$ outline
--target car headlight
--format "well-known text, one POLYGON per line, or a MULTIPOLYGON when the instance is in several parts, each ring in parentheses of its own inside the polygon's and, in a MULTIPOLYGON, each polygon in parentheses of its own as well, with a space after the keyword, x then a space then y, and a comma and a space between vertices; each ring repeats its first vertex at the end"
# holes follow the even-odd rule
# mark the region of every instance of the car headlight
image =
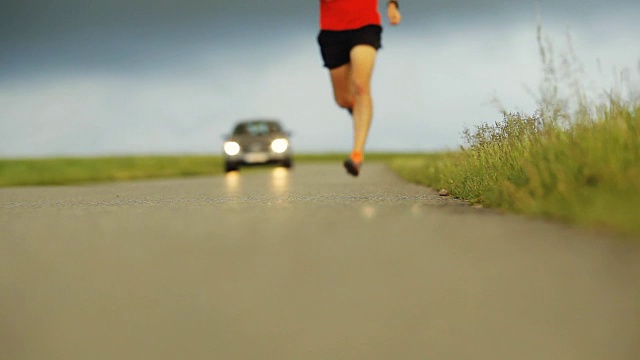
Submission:
POLYGON ((240 151, 240 147, 238 143, 233 141, 229 141, 224 143, 224 149, 225 153, 231 156, 237 155, 240 151))
POLYGON ((274 152, 278 153, 282 153, 286 151, 289 145, 287 140, 285 139, 277 139, 272 142, 271 147, 274 152))

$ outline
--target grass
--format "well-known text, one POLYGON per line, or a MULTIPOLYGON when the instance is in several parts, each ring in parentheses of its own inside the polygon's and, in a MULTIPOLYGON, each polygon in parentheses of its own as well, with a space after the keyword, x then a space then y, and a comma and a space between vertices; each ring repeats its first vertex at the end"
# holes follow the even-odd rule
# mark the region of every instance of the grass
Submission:
MULTIPOLYGON (((0 186, 57 185, 156 178, 165 177, 178 177, 200 175, 212 175, 224 173, 223 167, 224 161, 221 156, 191 156, 131 156, 86 158, 16 159, 0 159, 0 186)), ((294 157, 295 162, 332 162, 341 163, 346 154, 328 153, 330 154, 301 154, 294 157)), ((385 154, 380 153, 367 155, 367 161, 388 161, 398 156, 397 154, 385 154)), ((420 157, 420 154, 403 154, 402 156, 408 158, 420 157)))
POLYGON ((473 202, 520 213, 553 218, 590 226, 610 228, 628 234, 640 235, 640 97, 630 81, 626 80, 629 90, 624 97, 620 91, 607 91, 595 99, 587 97, 574 73, 570 68, 572 56, 565 57, 561 63, 564 70, 558 68, 551 56, 550 44, 543 45, 539 29, 538 39, 544 72, 538 100, 539 110, 533 115, 504 112, 502 121, 467 129, 463 133, 466 146, 457 152, 426 155, 421 158, 392 160, 391 167, 408 180, 438 188, 446 188, 453 195, 473 202), (563 93, 562 79, 569 79, 568 90, 563 93))
POLYGON ((612 101, 593 116, 584 115, 567 126, 554 122, 545 122, 541 117, 516 114, 505 115, 504 120, 491 126, 484 125, 466 133, 469 147, 459 152, 426 155, 420 158, 405 159, 399 158, 391 161, 391 167, 408 180, 438 188, 446 188, 454 196, 489 206, 527 214, 561 219, 580 224, 610 228, 640 235, 640 104, 612 101))
POLYGON ((223 161, 221 157, 207 156, 128 156, 124 157, 78 158, 27 159, 19 160, 0 160, 0 186, 45 185, 61 185, 79 183, 141 179, 163 177, 175 177, 195 175, 215 174, 223 172, 223 161))

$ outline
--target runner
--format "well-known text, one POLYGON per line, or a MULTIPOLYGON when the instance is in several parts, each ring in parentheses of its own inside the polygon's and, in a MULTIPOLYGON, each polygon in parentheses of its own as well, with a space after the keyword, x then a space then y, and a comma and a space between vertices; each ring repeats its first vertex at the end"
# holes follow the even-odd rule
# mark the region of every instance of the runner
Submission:
MULTIPOLYGON (((354 130, 353 148, 349 157, 344 161, 344 165, 349 174, 357 177, 364 162, 364 149, 373 114, 373 109, 370 88, 371 77, 373 70, 377 51, 381 46, 381 17, 378 10, 378 0, 320 0, 320 32, 318 36, 318 41, 325 67, 329 69, 336 103, 350 112, 353 118, 354 130)), ((390 25, 398 25, 401 20, 398 1, 391 1, 387 2, 387 13, 390 25)))

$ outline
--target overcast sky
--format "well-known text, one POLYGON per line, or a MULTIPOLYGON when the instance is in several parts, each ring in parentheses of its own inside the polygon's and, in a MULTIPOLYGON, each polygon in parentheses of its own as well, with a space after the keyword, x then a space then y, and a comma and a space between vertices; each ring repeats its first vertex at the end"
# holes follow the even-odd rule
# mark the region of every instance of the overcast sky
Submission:
MULTIPOLYGON (((172 153, 220 153, 223 133, 228 133, 236 120, 257 117, 279 118, 294 134, 293 145, 298 152, 349 151, 351 144, 350 118, 333 103, 327 70, 323 69, 316 40, 318 29, 318 0, 181 0, 102 0, 7 0, 0 4, 0 157, 172 153)), ((526 88, 535 90, 542 76, 536 41, 536 2, 527 0, 447 0, 403 0, 401 6, 405 22, 398 28, 385 27, 373 83, 375 114, 368 150, 424 151, 458 148, 463 127, 501 120, 501 116, 492 99, 497 98, 508 110, 533 112, 536 100, 526 88)), ((616 72, 628 67, 636 80, 640 64, 640 1, 555 0, 540 3, 543 31, 554 41, 557 54, 567 49, 566 34, 570 33, 574 50, 585 69, 584 85, 595 90, 612 83, 616 72)))

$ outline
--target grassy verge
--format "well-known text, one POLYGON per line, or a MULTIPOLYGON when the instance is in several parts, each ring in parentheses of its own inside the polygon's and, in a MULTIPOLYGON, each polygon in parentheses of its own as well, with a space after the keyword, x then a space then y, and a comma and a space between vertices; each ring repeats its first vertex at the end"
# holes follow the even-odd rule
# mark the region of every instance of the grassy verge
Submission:
MULTIPOLYGON (((597 100, 590 100, 576 88, 570 97, 562 97, 553 78, 554 70, 547 70, 538 111, 533 115, 505 113, 502 121, 465 130, 464 137, 467 146, 459 152, 428 155, 417 159, 396 159, 391 162, 391 167, 409 180, 436 188, 447 188, 452 195, 469 201, 516 212, 565 220, 584 225, 609 228, 625 233, 640 235, 640 143, 640 96, 632 90, 625 98, 612 91, 606 93, 597 100)), ((554 69, 553 64, 546 63, 545 68, 554 69)))
POLYGON ((579 110, 569 120, 550 117, 546 118, 539 114, 532 116, 517 114, 506 114, 503 121, 492 125, 484 125, 465 133, 469 146, 460 152, 428 155, 420 158, 392 160, 391 167, 409 180, 438 188, 446 188, 453 195, 470 201, 521 213, 563 219, 575 223, 615 229, 640 236, 640 104, 636 101, 626 101, 610 99, 608 103, 598 105, 590 111, 579 110))
POLYGON ((617 90, 608 91, 595 97, 586 95, 581 84, 582 72, 574 54, 564 55, 559 67, 554 59, 551 42, 543 43, 541 28, 538 26, 538 41, 544 76, 539 88, 538 111, 533 115, 504 112, 503 121, 464 130, 464 139, 467 145, 459 152, 428 155, 418 159, 395 159, 390 165, 408 180, 438 188, 447 188, 452 195, 478 203, 521 213, 554 218, 585 225, 610 228, 625 233, 640 235, 640 87, 623 74, 617 90), (627 85, 626 93, 619 89, 620 85, 627 85))

